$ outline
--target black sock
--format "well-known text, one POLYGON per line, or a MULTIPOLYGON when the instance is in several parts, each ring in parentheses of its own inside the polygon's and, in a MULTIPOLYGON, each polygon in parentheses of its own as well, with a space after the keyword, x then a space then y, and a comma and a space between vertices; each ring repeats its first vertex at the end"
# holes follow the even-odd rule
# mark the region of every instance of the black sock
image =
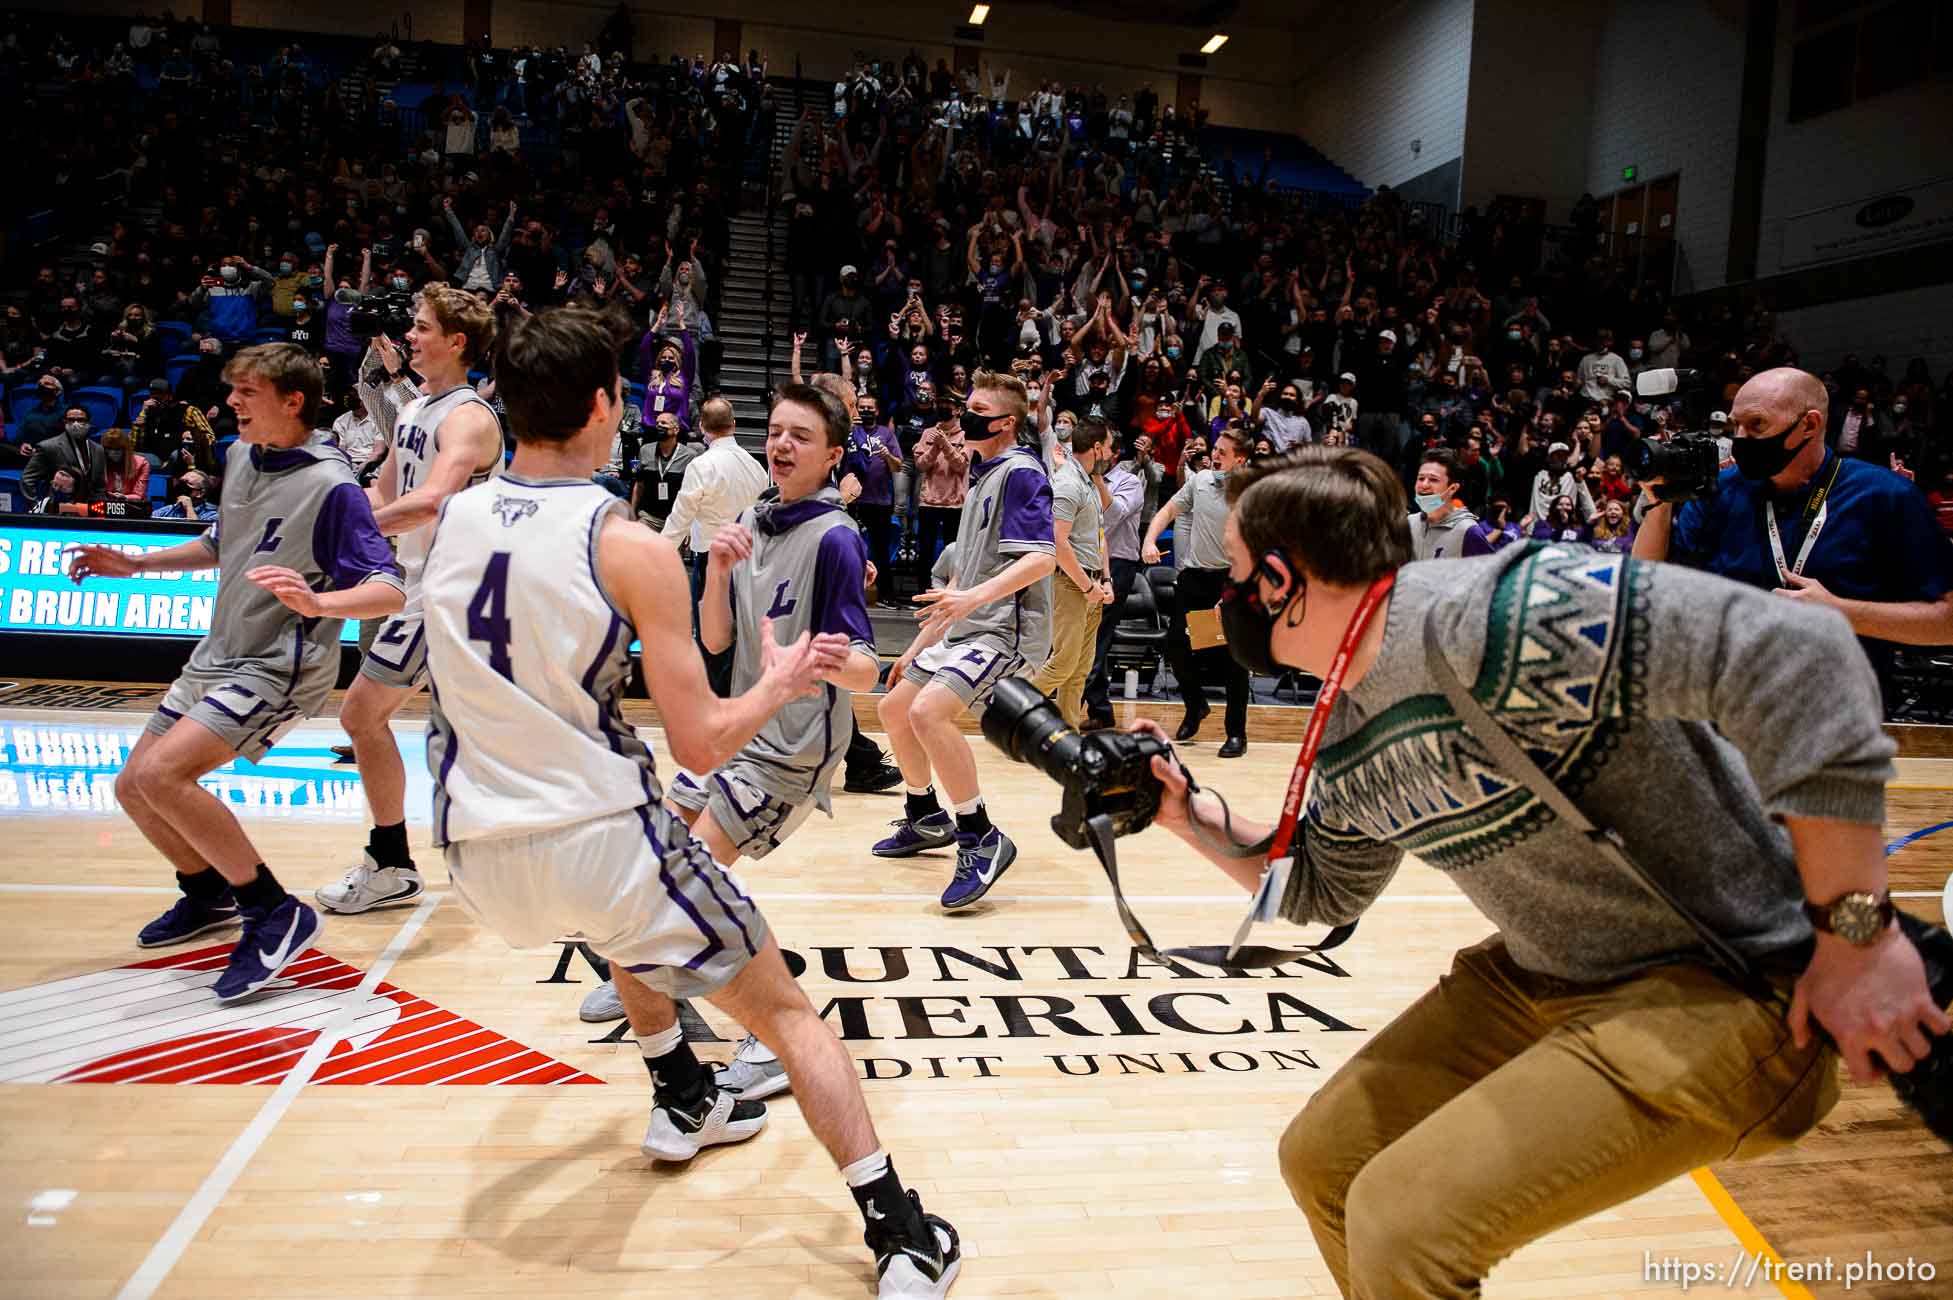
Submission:
POLYGON ((863 1186, 851 1186, 850 1189, 870 1233, 910 1227, 916 1212, 890 1159, 885 1173, 863 1186))
POLYGON ((942 810, 932 785, 921 795, 910 793, 905 796, 907 817, 913 823, 927 817, 939 814, 942 810))
POLYGON ((223 896, 230 887, 222 875, 213 867, 206 867, 200 871, 189 875, 178 872, 177 882, 181 891, 189 898, 205 904, 217 904, 224 901, 223 896))
POLYGON ((408 851, 405 822, 386 826, 374 825, 369 836, 368 851, 381 867, 410 867, 412 863, 408 851))
POLYGON ((708 1079, 705 1069, 694 1053, 689 1043, 682 1041, 673 1050, 657 1057, 644 1057, 645 1063, 654 1085, 654 1100, 659 1104, 674 1104, 689 1110, 704 1096, 708 1079))
POLYGON ((992 824, 987 814, 987 806, 979 802, 977 809, 967 815, 958 813, 956 817, 958 835, 971 835, 980 837, 988 833, 992 828, 992 824))
POLYGON ((241 909, 254 912, 265 913, 271 911, 290 896, 264 864, 260 863, 255 868, 255 877, 246 884, 232 886, 234 895, 241 909))

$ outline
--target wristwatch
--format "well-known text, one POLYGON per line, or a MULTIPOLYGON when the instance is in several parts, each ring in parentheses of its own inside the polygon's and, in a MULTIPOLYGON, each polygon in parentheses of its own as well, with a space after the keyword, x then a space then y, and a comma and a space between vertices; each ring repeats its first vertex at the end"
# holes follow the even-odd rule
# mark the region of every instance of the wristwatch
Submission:
POLYGON ((1896 909, 1887 890, 1877 893, 1855 891, 1846 893, 1828 904, 1804 903, 1803 910, 1816 930, 1834 935, 1857 947, 1870 947, 1896 919, 1896 909))

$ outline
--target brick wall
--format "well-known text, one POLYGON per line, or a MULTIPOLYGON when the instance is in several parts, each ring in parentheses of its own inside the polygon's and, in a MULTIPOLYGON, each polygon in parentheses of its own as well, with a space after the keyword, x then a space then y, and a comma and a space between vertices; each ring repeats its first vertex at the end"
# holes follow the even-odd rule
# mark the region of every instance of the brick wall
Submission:
POLYGON ((1731 208, 1731 178, 1736 158, 1743 45, 1742 4, 1700 3, 1689 0, 1614 0, 1606 7, 1591 84, 1591 126, 1588 138, 1585 189, 1599 197, 1621 188, 1621 168, 1635 165, 1642 183, 1676 171, 1681 176, 1676 218, 1677 232, 1697 289, 1724 284, 1731 208))
POLYGON ((1474 0, 1409 0, 1380 18, 1365 22, 1350 40, 1334 29, 1323 30, 1320 41, 1300 40, 1293 124, 1302 137, 1366 185, 1397 184, 1461 156, 1464 150, 1467 93, 1472 59, 1474 0))
POLYGON ((1897 379, 1913 356, 1924 356, 1936 383, 1953 367, 1953 289, 1940 285, 1779 313, 1777 321, 1778 333, 1798 348, 1803 366, 1816 372, 1837 365, 1845 352, 1854 352, 1864 361, 1881 354, 1888 358, 1888 374, 1897 379))

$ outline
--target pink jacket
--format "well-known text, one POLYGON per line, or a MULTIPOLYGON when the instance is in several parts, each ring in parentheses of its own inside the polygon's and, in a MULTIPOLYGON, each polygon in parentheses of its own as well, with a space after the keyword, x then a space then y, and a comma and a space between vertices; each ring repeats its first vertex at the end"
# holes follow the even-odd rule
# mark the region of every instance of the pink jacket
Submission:
POLYGON ((924 507, 957 508, 963 504, 968 488, 968 473, 971 457, 960 425, 951 423, 928 428, 915 447, 915 465, 922 478, 920 488, 920 502, 924 507))

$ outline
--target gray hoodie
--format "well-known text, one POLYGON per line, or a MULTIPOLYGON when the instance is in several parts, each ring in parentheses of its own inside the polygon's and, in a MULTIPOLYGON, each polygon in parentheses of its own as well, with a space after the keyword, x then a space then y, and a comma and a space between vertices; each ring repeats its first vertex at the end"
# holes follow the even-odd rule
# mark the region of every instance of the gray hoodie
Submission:
POLYGON ((1459 558, 1466 555, 1488 553, 1481 547, 1468 552, 1465 548, 1468 532, 1477 522, 1476 515, 1461 506, 1456 506, 1440 521, 1434 522, 1420 510, 1412 513, 1410 520, 1410 529, 1413 546, 1413 559, 1420 560, 1459 558))

